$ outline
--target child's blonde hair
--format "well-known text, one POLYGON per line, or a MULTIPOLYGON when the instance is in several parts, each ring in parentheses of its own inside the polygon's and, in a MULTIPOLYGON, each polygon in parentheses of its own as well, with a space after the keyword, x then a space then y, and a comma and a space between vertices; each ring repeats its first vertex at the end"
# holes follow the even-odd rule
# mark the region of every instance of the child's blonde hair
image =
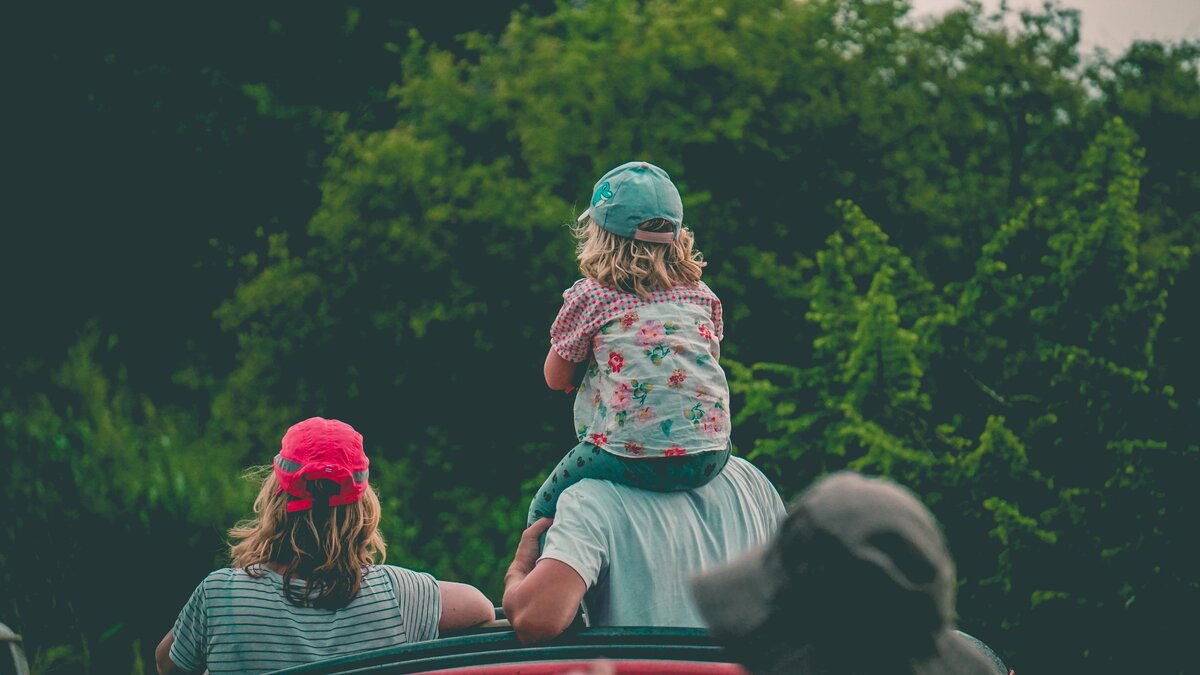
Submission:
MULTIPOLYGON (((602 228, 589 217, 586 222, 573 227, 573 232, 578 242, 577 253, 582 274, 606 287, 615 288, 647 299, 653 290, 666 290, 681 285, 694 285, 699 281, 706 263, 701 252, 693 248, 694 238, 689 228, 681 227, 678 237, 671 243, 645 242, 617 235, 602 228)), ((652 219, 638 225, 638 229, 650 232, 672 232, 675 226, 666 219, 652 219)))

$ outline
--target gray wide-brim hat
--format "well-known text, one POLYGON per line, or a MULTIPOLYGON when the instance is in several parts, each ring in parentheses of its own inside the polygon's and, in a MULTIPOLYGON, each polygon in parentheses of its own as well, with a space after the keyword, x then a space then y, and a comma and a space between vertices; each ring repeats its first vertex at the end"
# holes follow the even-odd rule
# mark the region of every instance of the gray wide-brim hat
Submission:
POLYGON ((993 675, 990 664, 971 643, 953 629, 955 569, 937 524, 922 504, 906 490, 888 481, 843 471, 817 482, 793 505, 773 541, 691 579, 694 600, 711 633, 755 675, 855 672, 885 672, 924 675, 993 675))

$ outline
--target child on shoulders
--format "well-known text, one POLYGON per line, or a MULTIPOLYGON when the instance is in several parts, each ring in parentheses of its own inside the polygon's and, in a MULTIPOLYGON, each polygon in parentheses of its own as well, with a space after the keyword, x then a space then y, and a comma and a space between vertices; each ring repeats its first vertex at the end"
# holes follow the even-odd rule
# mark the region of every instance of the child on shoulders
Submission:
POLYGON ((595 185, 590 207, 579 217, 576 233, 582 279, 564 292, 564 303, 551 328, 551 346, 545 362, 545 378, 549 387, 570 392, 577 365, 589 363, 576 395, 574 418, 579 444, 570 450, 539 490, 530 507, 528 522, 553 516, 559 493, 583 478, 600 478, 639 488, 662 491, 685 490, 703 486, 722 470, 730 454, 729 389, 719 361, 719 343, 723 336, 721 301, 701 280, 704 261, 688 228, 683 227, 682 201, 675 185, 663 169, 645 162, 630 162, 610 170, 595 185))

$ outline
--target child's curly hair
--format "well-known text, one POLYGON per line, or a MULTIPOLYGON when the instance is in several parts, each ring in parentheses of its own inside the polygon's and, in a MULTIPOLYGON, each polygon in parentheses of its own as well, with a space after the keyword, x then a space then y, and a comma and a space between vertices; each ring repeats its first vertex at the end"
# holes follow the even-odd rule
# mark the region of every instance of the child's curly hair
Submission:
MULTIPOLYGON (((578 242, 577 253, 582 274, 606 287, 615 288, 647 299, 653 290, 667 290, 679 285, 694 285, 699 281, 706 263, 701 252, 693 248, 695 238, 688 228, 682 226, 676 241, 669 243, 650 243, 619 236, 602 228, 589 217, 586 222, 573 227, 573 232, 578 242)), ((663 219, 652 219, 639 224, 638 229, 651 232, 671 232, 675 227, 670 221, 663 219)))

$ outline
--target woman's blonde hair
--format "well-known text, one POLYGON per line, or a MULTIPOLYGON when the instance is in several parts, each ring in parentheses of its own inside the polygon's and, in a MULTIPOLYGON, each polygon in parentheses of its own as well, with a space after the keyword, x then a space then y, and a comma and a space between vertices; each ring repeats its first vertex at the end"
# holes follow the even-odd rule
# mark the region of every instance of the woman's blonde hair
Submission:
MULTIPOLYGON (((694 238, 689 228, 681 227, 678 237, 671 243, 646 242, 616 235, 600 227, 592 218, 572 229, 578 242, 577 253, 582 274, 604 286, 634 293, 645 299, 655 290, 667 290, 679 285, 694 285, 701 279, 703 267, 707 265, 700 251, 694 249, 694 238)), ((650 232, 670 232, 675 226, 665 219, 653 219, 639 224, 638 229, 650 232)))
POLYGON ((358 502, 338 506, 328 507, 328 496, 338 494, 338 485, 328 480, 314 480, 308 484, 315 500, 312 509, 288 513, 287 509, 288 493, 279 490, 280 485, 270 466, 254 468, 246 475, 253 479, 263 479, 263 485, 254 503, 255 518, 240 522, 229 530, 231 564, 254 576, 263 576, 260 566, 270 563, 283 566, 284 592, 288 601, 295 605, 339 610, 349 604, 360 590, 363 571, 371 564, 386 559, 385 543, 379 532, 380 502, 369 484, 358 502), (305 581, 301 587, 292 582, 297 579, 305 581))

